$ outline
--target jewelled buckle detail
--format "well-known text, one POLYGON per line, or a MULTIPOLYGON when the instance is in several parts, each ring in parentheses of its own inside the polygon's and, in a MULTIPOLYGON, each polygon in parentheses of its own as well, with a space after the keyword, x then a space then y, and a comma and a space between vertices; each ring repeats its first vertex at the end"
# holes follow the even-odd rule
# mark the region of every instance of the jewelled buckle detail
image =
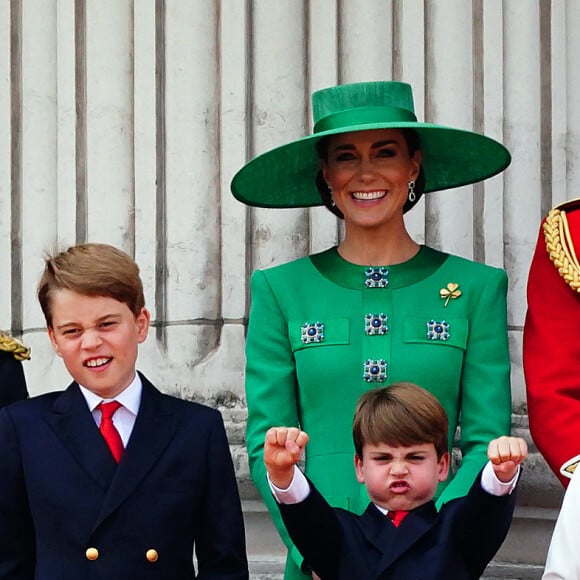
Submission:
POLYGON ((365 333, 368 335, 385 335, 388 331, 388 327, 387 323, 388 319, 387 315, 383 313, 375 314, 370 313, 365 316, 365 333))
POLYGON ((388 270, 384 267, 378 267, 376 268, 370 267, 365 270, 365 278, 366 276, 365 285, 369 288, 382 288, 387 287, 388 283, 388 270))
POLYGON ((363 379, 367 382, 384 382, 387 377, 387 364, 385 360, 381 359, 375 360, 367 359, 364 363, 364 368, 363 379))
POLYGON ((314 323, 304 323, 301 328, 301 339, 302 343, 306 344, 313 343, 319 343, 324 341, 324 324, 320 322, 314 323))
POLYGON ((448 340, 450 336, 449 332, 449 325, 446 321, 437 322, 439 321, 430 320, 427 324, 427 338, 431 340, 439 340, 444 341, 448 340))

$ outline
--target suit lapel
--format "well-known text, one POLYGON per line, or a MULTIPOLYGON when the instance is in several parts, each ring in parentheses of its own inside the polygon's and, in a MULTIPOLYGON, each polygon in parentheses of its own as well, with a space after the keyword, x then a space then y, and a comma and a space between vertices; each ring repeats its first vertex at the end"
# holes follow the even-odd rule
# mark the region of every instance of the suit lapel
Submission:
POLYGON ((381 574, 399 558, 408 552, 411 546, 419 540, 437 524, 437 512, 432 501, 411 512, 400 525, 397 529, 387 519, 372 503, 362 516, 364 522, 362 527, 369 541, 375 545, 383 554, 377 569, 377 577, 381 574))
POLYGON ((173 407, 166 404, 167 399, 141 374, 143 386, 141 404, 131 436, 121 461, 117 467, 116 472, 104 501, 95 528, 118 507, 132 492, 156 463, 172 440, 177 424, 174 414, 173 407))
POLYGON ((116 470, 116 464, 89 410, 85 399, 76 383, 72 383, 56 400, 48 420, 52 428, 62 443, 68 450, 75 460, 99 485, 105 492, 110 485, 116 470))

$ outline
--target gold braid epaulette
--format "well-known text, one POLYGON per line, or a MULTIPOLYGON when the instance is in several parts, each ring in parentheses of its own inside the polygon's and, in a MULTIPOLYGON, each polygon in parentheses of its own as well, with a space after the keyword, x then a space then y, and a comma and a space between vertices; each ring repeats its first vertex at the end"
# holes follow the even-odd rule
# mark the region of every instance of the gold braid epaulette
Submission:
POLYGON ((20 361, 30 359, 30 349, 16 339, 0 331, 0 351, 8 352, 12 354, 16 360, 20 361))
POLYGON ((550 258, 556 267, 560 275, 573 290, 580 293, 580 264, 577 259, 572 238, 571 237, 565 211, 557 208, 555 208, 549 211, 543 226, 546 248, 550 258))

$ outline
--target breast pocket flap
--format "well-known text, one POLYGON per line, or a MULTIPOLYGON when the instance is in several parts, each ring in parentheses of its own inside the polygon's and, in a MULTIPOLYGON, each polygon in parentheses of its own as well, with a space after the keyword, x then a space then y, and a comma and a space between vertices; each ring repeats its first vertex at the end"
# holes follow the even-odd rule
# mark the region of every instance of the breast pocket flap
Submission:
POLYGON ((432 319, 428 318, 409 317, 405 320, 404 333, 404 343, 417 343, 430 344, 436 346, 442 346, 453 347, 465 350, 468 337, 468 320, 459 318, 432 319))
POLYGON ((345 318, 337 319, 326 319, 322 318, 318 319, 313 318, 308 320, 296 320, 288 322, 288 329, 291 346, 293 352, 307 348, 315 348, 349 344, 349 320, 345 318))

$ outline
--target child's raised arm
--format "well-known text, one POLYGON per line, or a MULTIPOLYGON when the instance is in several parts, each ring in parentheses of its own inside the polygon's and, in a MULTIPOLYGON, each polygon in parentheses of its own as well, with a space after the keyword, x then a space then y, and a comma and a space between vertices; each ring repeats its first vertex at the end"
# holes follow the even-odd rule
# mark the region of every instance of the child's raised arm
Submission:
POLYGON ((517 472, 518 466, 526 457, 528 452, 527 444, 525 440, 518 437, 502 436, 491 441, 488 446, 488 457, 492 464, 496 476, 500 481, 505 482, 511 481, 517 472))
POLYGON ((287 489, 291 482, 294 474, 294 466, 300 461, 305 447, 309 440, 307 433, 295 427, 272 427, 267 432, 265 437, 264 452, 264 461, 270 481, 277 487, 281 489, 287 489))

